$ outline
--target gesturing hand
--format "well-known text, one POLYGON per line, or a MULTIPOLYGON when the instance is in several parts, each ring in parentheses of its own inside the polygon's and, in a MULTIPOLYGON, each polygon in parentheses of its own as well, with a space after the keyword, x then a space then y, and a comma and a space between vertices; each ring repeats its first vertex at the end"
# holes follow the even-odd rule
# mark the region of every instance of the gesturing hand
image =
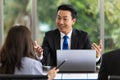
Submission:
POLYGON ((37 53, 38 57, 41 57, 42 53, 43 55, 43 50, 38 44, 36 40, 34 43, 34 48, 37 53))
POLYGON ((96 50, 96 58, 97 58, 101 55, 102 49, 103 43, 102 45, 102 41, 101 39, 98 46, 96 43, 93 43, 92 45, 92 49, 96 50))

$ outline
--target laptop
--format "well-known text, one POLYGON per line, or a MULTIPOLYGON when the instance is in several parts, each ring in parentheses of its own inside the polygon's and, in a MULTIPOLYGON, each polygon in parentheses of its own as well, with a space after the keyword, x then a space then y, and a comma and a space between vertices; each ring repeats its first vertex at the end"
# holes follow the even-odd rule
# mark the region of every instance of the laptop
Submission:
POLYGON ((96 51, 94 50, 57 50, 57 66, 59 66, 62 62, 63 64, 58 68, 60 69, 59 73, 88 73, 91 72, 89 73, 94 72, 96 71, 96 51))

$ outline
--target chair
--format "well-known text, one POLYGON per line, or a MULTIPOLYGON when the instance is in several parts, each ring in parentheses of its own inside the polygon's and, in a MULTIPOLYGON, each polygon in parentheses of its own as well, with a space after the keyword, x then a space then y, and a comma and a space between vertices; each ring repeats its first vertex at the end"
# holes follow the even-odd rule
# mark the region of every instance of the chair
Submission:
POLYGON ((20 75, 6 74, 0 74, 0 80, 11 80, 9 79, 16 80, 47 80, 48 78, 48 76, 46 75, 20 75))
POLYGON ((108 80, 120 80, 120 76, 116 75, 110 75, 109 77, 108 75, 108 80))

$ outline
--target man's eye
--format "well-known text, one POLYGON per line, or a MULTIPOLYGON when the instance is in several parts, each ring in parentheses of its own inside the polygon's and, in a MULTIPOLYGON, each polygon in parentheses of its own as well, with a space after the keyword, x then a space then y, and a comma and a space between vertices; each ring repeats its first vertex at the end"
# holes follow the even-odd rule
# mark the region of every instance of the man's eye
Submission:
POLYGON ((59 20, 62 18, 58 17, 59 20))
POLYGON ((63 19, 66 20, 68 19, 63 19))

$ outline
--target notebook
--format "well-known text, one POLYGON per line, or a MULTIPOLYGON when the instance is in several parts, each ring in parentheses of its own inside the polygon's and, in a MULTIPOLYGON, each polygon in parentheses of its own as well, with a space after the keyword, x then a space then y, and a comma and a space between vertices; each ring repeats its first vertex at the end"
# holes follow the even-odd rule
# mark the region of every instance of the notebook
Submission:
POLYGON ((58 72, 63 73, 73 73, 71 72, 76 73, 78 72, 79 73, 83 73, 86 72, 84 73, 95 72, 96 70, 96 51, 94 50, 57 50, 57 66, 65 60, 65 62, 59 67, 60 71, 58 72))

